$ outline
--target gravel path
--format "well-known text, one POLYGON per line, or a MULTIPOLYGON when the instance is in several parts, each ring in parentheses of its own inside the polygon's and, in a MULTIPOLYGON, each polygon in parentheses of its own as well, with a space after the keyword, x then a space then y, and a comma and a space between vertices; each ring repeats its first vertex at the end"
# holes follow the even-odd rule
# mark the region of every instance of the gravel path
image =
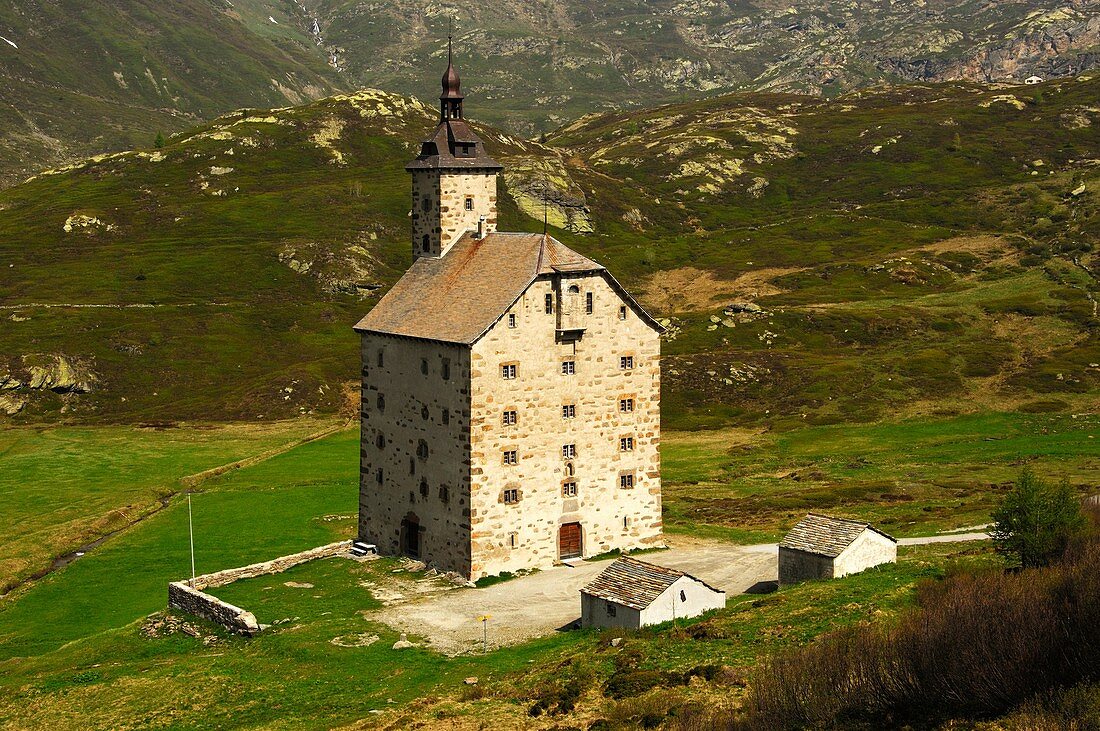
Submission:
MULTIPOLYGON (((380 621, 410 635, 426 637, 432 650, 451 655, 481 650, 483 629, 479 617, 488 614, 488 644, 490 648, 516 644, 565 628, 579 618, 579 590, 610 564, 610 560, 595 562, 579 562, 574 566, 557 566, 520 578, 480 589, 462 589, 434 595, 419 601, 399 604, 363 614, 367 619, 380 621)), ((739 546, 676 536, 669 539, 670 549, 641 556, 642 560, 684 571, 733 596, 744 593, 759 584, 777 581, 777 544, 739 546)), ((917 538, 901 539, 899 545, 922 545, 946 542, 981 540, 988 538, 986 533, 965 533, 917 538)))

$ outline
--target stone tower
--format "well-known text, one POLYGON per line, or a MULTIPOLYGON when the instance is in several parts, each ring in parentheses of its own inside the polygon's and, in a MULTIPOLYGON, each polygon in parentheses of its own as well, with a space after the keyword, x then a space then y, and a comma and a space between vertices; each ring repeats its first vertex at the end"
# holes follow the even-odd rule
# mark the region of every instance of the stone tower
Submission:
POLYGON ((414 256, 438 258, 444 255, 460 236, 469 231, 484 236, 496 230, 497 216, 497 176, 503 167, 488 155, 481 140, 476 136, 464 119, 460 79, 454 67, 451 43, 449 38, 448 66, 442 80, 442 93, 440 97, 440 122, 431 137, 423 142, 420 155, 405 167, 412 175, 412 243, 414 256))

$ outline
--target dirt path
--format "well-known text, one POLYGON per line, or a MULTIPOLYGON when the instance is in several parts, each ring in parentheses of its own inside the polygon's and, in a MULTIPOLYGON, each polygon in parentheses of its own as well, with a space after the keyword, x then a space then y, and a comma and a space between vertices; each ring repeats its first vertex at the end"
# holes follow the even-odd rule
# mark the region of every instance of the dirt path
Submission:
MULTIPOLYGON (((611 563, 611 559, 597 562, 580 562, 575 566, 556 566, 531 575, 480 589, 457 590, 431 596, 421 601, 399 604, 363 614, 367 619, 380 621, 412 636, 427 637, 430 649, 449 655, 481 650, 483 629, 479 617, 488 614, 488 646, 492 648, 521 643, 567 627, 579 618, 579 590, 611 563)), ((685 571, 734 597, 761 583, 777 581, 777 544, 735 546, 725 543, 677 537, 669 540, 670 550, 643 555, 642 560, 685 571)), ((982 540, 989 537, 984 532, 901 539, 899 545, 925 545, 935 543, 982 540)))

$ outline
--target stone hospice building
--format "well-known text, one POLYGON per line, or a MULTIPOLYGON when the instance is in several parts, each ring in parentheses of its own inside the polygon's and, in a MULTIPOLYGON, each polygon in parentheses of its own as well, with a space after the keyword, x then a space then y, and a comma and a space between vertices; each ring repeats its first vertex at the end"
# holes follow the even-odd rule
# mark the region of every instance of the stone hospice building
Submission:
POLYGON ((361 468, 358 539, 383 553, 409 555, 439 569, 477 578, 606 552, 659 545, 662 535, 659 448, 660 327, 603 267, 547 235, 497 232, 498 165, 464 119, 459 77, 449 59, 442 87, 440 123, 407 168, 412 176, 412 236, 414 264, 356 327, 362 338, 361 468))

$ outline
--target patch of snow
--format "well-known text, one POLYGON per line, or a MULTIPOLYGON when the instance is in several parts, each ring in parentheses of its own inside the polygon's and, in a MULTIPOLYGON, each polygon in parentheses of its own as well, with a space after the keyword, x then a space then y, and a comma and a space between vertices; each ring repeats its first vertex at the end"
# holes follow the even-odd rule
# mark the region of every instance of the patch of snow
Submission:
POLYGON ((0 36, 0 40, 4 41, 5 42, 14 48, 18 50, 18 48, 17 44, 3 36, 0 36))
POLYGON ((269 16, 269 21, 275 24, 278 24, 278 20, 277 22, 272 16, 269 16))

